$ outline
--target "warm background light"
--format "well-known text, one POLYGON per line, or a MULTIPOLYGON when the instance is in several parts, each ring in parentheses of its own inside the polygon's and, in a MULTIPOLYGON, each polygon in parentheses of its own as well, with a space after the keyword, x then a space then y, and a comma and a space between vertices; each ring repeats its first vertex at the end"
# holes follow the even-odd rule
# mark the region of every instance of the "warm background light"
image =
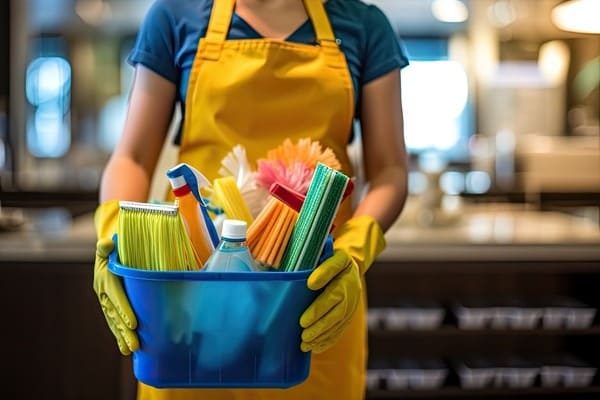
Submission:
POLYGON ((570 58, 570 52, 568 46, 562 41, 555 40, 545 43, 540 47, 538 61, 538 66, 542 75, 551 85, 556 86, 562 85, 566 82, 570 58))
POLYGON ((562 30, 575 32, 600 34, 600 0, 570 0, 560 4, 553 9, 551 17, 554 24, 562 30))
POLYGON ((458 0, 434 0, 432 4, 432 12, 435 18, 443 22, 456 23, 463 22, 467 20, 469 15, 468 9, 462 1, 458 0))

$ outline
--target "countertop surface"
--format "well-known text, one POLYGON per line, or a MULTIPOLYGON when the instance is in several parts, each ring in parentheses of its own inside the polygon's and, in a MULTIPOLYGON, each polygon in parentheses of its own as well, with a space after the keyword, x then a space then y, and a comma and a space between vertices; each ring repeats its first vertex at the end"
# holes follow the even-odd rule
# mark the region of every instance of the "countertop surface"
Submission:
MULTIPOLYGON (((589 220, 555 212, 541 212, 512 206, 487 204, 464 207, 452 218, 446 218, 445 224, 432 227, 422 226, 413 222, 413 212, 409 207, 392 228, 386 233, 387 247, 379 257, 381 261, 425 260, 432 261, 465 260, 590 260, 600 262, 600 227, 589 220)), ((25 222, 19 229, 0 233, 0 261, 61 262, 92 262, 94 257, 95 239, 92 215, 85 215, 72 220, 62 210, 52 209, 25 218, 25 222)))
POLYGON ((445 222, 434 227, 422 226, 415 222, 417 213, 408 206, 400 219, 385 233, 388 245, 379 260, 498 260, 600 260, 600 226, 590 220, 557 212, 544 212, 506 204, 484 204, 465 206, 453 214, 449 213, 442 218, 445 222))
POLYGON ((87 214, 71 220, 69 213, 64 210, 53 208, 54 209, 26 211, 23 219, 24 223, 17 229, 0 233, 0 261, 51 262, 93 262, 95 254, 95 246, 96 240, 92 214, 87 214))

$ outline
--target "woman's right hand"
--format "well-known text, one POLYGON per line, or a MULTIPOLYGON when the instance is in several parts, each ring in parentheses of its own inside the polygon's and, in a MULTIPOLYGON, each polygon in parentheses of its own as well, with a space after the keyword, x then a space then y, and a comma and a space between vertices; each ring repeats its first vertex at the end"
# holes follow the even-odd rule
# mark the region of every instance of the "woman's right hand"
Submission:
POLYGON ((102 204, 97 210, 94 217, 98 236, 95 259, 93 288, 98 297, 103 312, 109 327, 116 339, 120 352, 124 355, 128 355, 139 349, 139 341, 135 330, 137 326, 137 320, 124 291, 119 277, 111 273, 108 269, 108 256, 114 248, 114 243, 110 237, 116 230, 116 224, 118 213, 118 201, 113 200, 102 204))
POLYGON ((94 272, 94 281, 93 286, 98 298, 103 312, 109 327, 116 339, 120 352, 124 355, 128 355, 139 349, 139 341, 135 330, 137 327, 137 321, 118 277, 112 274, 107 268, 108 262, 108 256, 114 247, 112 240, 106 238, 98 240, 97 245, 94 272))

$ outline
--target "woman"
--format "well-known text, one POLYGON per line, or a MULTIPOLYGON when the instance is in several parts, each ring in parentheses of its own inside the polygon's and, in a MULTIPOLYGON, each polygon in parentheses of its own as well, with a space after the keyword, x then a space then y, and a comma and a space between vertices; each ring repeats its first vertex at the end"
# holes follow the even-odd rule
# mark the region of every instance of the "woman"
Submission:
POLYGON ((312 272, 307 285, 312 289, 326 288, 301 317, 303 351, 313 351, 310 376, 303 384, 284 390, 160 390, 139 383, 138 394, 139 399, 316 399, 358 399, 364 397, 366 360, 365 297, 364 274, 385 245, 383 235, 400 213, 406 196, 407 165, 403 137, 399 71, 407 62, 384 15, 376 8, 354 0, 213 0, 161 0, 154 3, 147 15, 129 60, 137 68, 123 135, 103 174, 100 196, 101 204, 95 215, 98 238, 94 285, 107 320, 123 354, 129 354, 140 347, 135 333, 136 321, 119 281, 106 270, 106 255, 112 250, 111 234, 116 230, 117 200, 147 201, 149 185, 177 100, 184 106, 183 129, 175 140, 179 146, 179 161, 194 165, 211 179, 215 179, 222 158, 237 144, 245 146, 250 162, 255 161, 288 137, 294 141, 308 136, 333 150, 347 175, 354 174, 345 148, 351 139, 353 117, 360 118, 368 190, 354 211, 348 199, 340 207, 336 223, 334 255, 312 272))

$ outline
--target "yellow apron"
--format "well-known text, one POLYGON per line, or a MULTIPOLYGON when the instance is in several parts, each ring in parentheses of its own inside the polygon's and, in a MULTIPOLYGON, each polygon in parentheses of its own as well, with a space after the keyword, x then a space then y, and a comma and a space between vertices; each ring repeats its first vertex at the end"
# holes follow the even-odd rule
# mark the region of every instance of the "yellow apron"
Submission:
MULTIPOLYGON (((321 0, 302 0, 315 30, 318 46, 268 39, 225 40, 234 8, 234 0, 215 0, 205 38, 200 39, 189 81, 183 135, 178 161, 192 164, 211 180, 217 177, 221 161, 236 144, 243 144, 251 164, 266 155, 267 150, 279 146, 287 136, 295 142, 300 138, 310 137, 333 150, 347 175, 353 176, 346 150, 353 117, 354 103, 352 82, 343 51, 339 49, 321 0)), ((365 385, 366 350, 365 305, 363 301, 350 325, 334 347, 322 354, 313 354, 309 378, 303 383, 290 389, 246 389, 240 390, 218 389, 158 389, 139 383, 138 398, 142 400, 215 399, 255 399, 259 400, 282 399, 297 400, 320 399, 362 399, 365 385)), ((338 214, 337 227, 352 214, 349 197, 342 205, 338 214)))

